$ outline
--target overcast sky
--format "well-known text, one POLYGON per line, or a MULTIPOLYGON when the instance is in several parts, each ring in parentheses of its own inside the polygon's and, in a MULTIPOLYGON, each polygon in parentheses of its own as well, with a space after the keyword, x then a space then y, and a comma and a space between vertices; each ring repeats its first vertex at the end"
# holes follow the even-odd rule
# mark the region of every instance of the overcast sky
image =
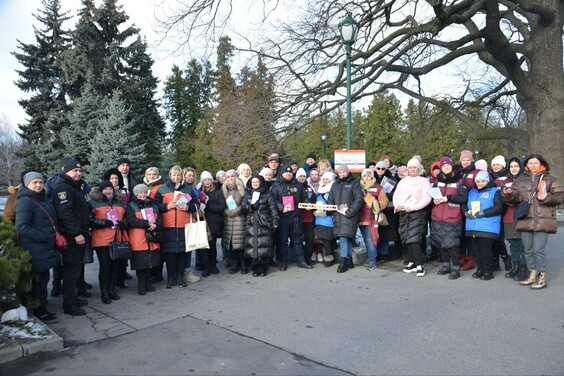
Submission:
MULTIPOLYGON (((19 78, 15 70, 23 68, 11 53, 17 49, 17 40, 27 43, 35 43, 33 25, 39 26, 38 22, 32 15, 38 13, 37 9, 43 8, 41 0, 0 0, 0 116, 5 115, 8 121, 14 128, 25 120, 26 114, 18 104, 18 100, 26 95, 15 86, 13 82, 19 78)), ((146 37, 149 47, 149 52, 155 61, 153 72, 162 82, 170 72, 174 63, 183 66, 186 55, 175 56, 171 52, 170 43, 160 43, 160 38, 155 31, 155 8, 154 4, 159 3, 161 7, 163 0, 119 0, 118 3, 129 17, 131 22, 141 29, 141 34, 146 37)), ((62 11, 71 11, 70 15, 75 16, 81 4, 79 0, 62 0, 62 11)), ((70 28, 77 22, 75 17, 71 24, 66 27, 70 28)))

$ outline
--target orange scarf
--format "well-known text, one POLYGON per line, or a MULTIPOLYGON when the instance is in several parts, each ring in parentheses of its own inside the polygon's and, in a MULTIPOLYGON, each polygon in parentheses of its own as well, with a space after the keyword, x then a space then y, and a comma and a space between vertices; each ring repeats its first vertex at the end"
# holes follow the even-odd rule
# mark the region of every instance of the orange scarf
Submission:
POLYGON ((544 173, 548 172, 547 171, 546 167, 543 165, 541 165, 537 171, 533 173, 528 167, 525 167, 525 170, 532 173, 534 175, 538 175, 544 173))

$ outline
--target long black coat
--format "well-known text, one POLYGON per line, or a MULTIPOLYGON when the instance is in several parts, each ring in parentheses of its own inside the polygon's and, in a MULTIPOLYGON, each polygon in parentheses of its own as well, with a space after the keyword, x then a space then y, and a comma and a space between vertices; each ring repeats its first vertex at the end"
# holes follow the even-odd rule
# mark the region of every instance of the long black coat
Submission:
POLYGON ((426 232, 427 218, 427 212, 425 208, 417 211, 407 212, 400 212, 399 217, 399 232, 402 243, 407 244, 418 243, 422 244, 424 240, 424 235, 426 232))
MULTIPOLYGON (((259 258, 272 257, 274 244, 273 237, 274 229, 279 225, 279 217, 276 202, 271 194, 267 189, 266 184, 262 176, 257 176, 261 182, 261 187, 256 191, 260 192, 260 196, 257 202, 251 205, 252 197, 254 190, 248 189, 242 203, 242 212, 246 214, 245 247, 245 256, 255 259, 259 258)), ((249 183, 253 178, 252 176, 249 183)))
POLYGON ((221 188, 216 188, 212 191, 203 191, 209 198, 205 210, 205 218, 209 227, 210 231, 213 236, 218 238, 222 236, 222 234, 224 223, 224 212, 227 207, 224 194, 221 188))
POLYGON ((338 206, 342 204, 349 205, 344 216, 336 211, 332 212, 333 216, 333 232, 335 237, 343 236, 351 238, 355 237, 358 226, 358 214, 364 202, 364 195, 360 184, 351 173, 344 180, 339 179, 333 183, 329 195, 328 204, 338 206))
POLYGON ((45 190, 39 193, 32 191, 27 188, 22 186, 17 193, 16 210, 16 228, 18 232, 20 246, 29 252, 31 256, 32 267, 35 272, 42 273, 54 267, 59 262, 59 255, 55 248, 55 230, 45 211, 35 204, 34 201, 39 204, 46 210, 53 221, 56 222, 56 214, 52 204, 46 199, 45 190))
POLYGON ((81 181, 75 181, 62 172, 57 178, 54 185, 51 197, 52 203, 55 209, 57 217, 59 229, 69 242, 74 243, 74 238, 79 235, 83 235, 87 241, 90 239, 89 226, 90 209, 86 200, 82 187, 84 183, 81 181))

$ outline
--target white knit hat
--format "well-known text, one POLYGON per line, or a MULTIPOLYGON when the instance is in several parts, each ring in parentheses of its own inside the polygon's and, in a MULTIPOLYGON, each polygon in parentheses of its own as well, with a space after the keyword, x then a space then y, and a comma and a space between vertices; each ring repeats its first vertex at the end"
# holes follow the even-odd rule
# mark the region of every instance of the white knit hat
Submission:
POLYGON ((416 167, 421 170, 422 168, 420 160, 416 158, 413 158, 408 161, 407 165, 408 169, 410 167, 416 167))
POLYGON ((206 171, 203 171, 200 175, 200 182, 204 182, 202 181, 209 178, 213 181, 213 176, 210 172, 206 171))
POLYGON ((299 168, 296 173, 296 178, 300 176, 307 176, 307 175, 304 169, 303 168, 299 168))
POLYGON ((493 164, 498 164, 502 166, 504 169, 506 166, 506 162, 504 156, 500 155, 497 155, 497 156, 493 158, 491 162, 491 166, 495 165, 493 164))

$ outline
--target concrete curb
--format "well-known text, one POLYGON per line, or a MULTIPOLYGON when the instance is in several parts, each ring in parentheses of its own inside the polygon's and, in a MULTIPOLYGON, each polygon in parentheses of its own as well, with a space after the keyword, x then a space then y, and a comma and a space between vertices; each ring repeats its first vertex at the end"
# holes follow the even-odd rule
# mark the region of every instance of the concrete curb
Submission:
POLYGON ((37 323, 41 323, 46 327, 52 337, 49 338, 38 340, 28 343, 8 346, 0 349, 0 364, 6 363, 14 360, 41 352, 52 352, 60 350, 64 348, 63 339, 50 328, 40 320, 34 316, 33 317, 37 323))

